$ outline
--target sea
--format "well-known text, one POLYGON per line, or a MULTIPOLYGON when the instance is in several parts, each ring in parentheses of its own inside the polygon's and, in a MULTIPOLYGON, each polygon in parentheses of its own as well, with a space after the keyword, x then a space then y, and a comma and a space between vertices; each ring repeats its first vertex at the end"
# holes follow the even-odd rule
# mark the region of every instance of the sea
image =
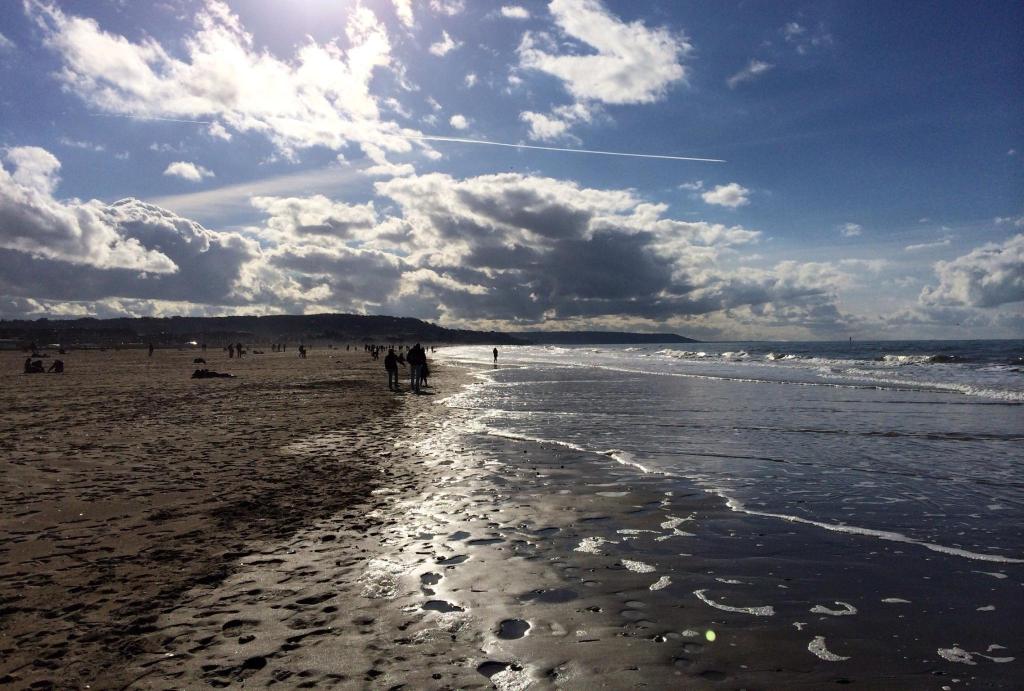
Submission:
POLYGON ((1024 563, 1024 340, 992 341, 758 342, 579 346, 503 346, 495 364, 489 347, 464 346, 441 348, 438 357, 472 366, 479 382, 445 401, 469 433, 549 444, 611 457, 625 465, 721 496, 731 510, 764 519, 800 523, 835 536, 903 543, 922 554, 937 552, 983 565, 1024 563))

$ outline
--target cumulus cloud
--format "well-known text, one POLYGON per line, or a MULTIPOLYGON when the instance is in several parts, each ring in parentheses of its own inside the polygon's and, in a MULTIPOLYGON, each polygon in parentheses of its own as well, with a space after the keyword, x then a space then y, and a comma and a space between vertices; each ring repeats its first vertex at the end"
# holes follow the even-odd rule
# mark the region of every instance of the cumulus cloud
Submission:
POLYGON ((193 182, 199 182, 208 177, 214 177, 214 173, 200 165, 191 162, 181 161, 170 163, 162 174, 165 176, 178 177, 193 182))
POLYGON ((578 123, 587 123, 593 120, 593 112, 590 107, 578 102, 570 105, 558 106, 549 114, 527 111, 520 113, 520 120, 530 125, 529 136, 531 140, 551 141, 566 138, 578 141, 570 132, 572 126, 578 123))
POLYGON ((729 77, 726 82, 730 89, 734 89, 738 85, 742 83, 751 81, 771 70, 775 65, 761 61, 753 58, 746 67, 729 77))
POLYGON ((408 28, 413 26, 414 22, 414 17, 412 5, 412 0, 392 0, 393 5, 396 15, 402 24, 408 28))
POLYGON ((749 204, 749 190, 734 182, 723 185, 718 185, 712 189, 702 193, 701 198, 708 204, 735 208, 749 204))
POLYGON ((845 237, 855 237, 861 235, 863 231, 863 228, 860 224, 849 222, 843 224, 839 227, 840 233, 845 237))
POLYGON ((516 5, 506 5, 501 8, 502 17, 521 20, 525 20, 530 18, 530 12, 523 7, 516 5))
POLYGON ((738 250, 760 241, 760 232, 739 226, 671 218, 667 205, 648 201, 630 189, 595 189, 567 180, 511 173, 461 179, 438 173, 392 178, 375 184, 376 200, 355 204, 323 196, 255 196, 251 202, 264 219, 240 233, 213 231, 163 208, 132 199, 105 206, 99 202, 63 204, 52 198, 58 165, 43 152, 13 152, 23 168, 1 178, 0 292, 14 301, 0 306, 4 310, 74 309, 97 313, 181 311, 187 313, 305 312, 310 310, 408 313, 453 324, 506 328, 546 322, 610 325, 647 320, 648 325, 675 319, 718 319, 724 313, 741 314, 751 323, 789 328, 803 319, 816 330, 842 321, 835 305, 837 289, 849 283, 854 268, 837 264, 784 262, 768 269, 737 266, 738 250), (96 221, 44 237, 39 222, 27 228, 24 199, 8 200, 6 194, 30 195, 53 213, 96 221))
POLYGON ((938 286, 926 286, 919 297, 922 304, 934 306, 964 306, 987 308, 1024 301, 1024 234, 1018 234, 1001 243, 987 243, 951 261, 939 261, 934 266, 938 282, 938 286))
POLYGON ((446 31, 443 31, 441 40, 430 45, 429 50, 432 54, 441 57, 458 48, 462 45, 461 42, 454 41, 446 31))
POLYGON ((293 60, 282 60, 256 46, 236 15, 220 0, 207 0, 196 16, 196 30, 183 38, 184 58, 176 58, 152 37, 136 42, 101 28, 95 20, 71 15, 46 0, 26 0, 26 10, 43 34, 46 45, 58 54, 63 66, 56 76, 67 89, 101 112, 138 116, 213 120, 226 130, 265 134, 286 156, 295 149, 322 146, 338 150, 351 143, 371 143, 388 152, 409 152, 412 146, 397 123, 383 119, 376 96, 370 92, 370 82, 379 70, 394 69, 388 33, 371 10, 358 6, 351 12, 346 27, 347 49, 332 41, 322 44, 310 39, 298 48, 293 60))
POLYGON ((52 154, 38 147, 18 147, 7 150, 4 158, 12 170, 0 166, 0 247, 5 248, 7 256, 20 257, 21 264, 27 267, 33 262, 25 261, 26 255, 43 260, 102 268, 115 268, 159 274, 171 274, 178 270, 176 263, 163 251, 148 248, 136 238, 126 234, 115 211, 98 201, 82 202, 78 200, 60 201, 52 196, 58 184, 60 163, 52 154))
POLYGON ((651 103, 661 99, 671 84, 684 80, 686 72, 680 60, 692 47, 680 36, 676 36, 664 28, 649 28, 640 22, 625 23, 611 13, 597 0, 552 0, 549 7, 555 23, 566 36, 589 46, 595 52, 584 54, 562 54, 554 51, 556 46, 543 36, 526 33, 518 49, 521 67, 547 73, 560 79, 571 94, 579 100, 592 100, 609 104, 651 103))
POLYGON ((350 204, 332 201, 322 194, 309 197, 273 197, 259 196, 251 198, 252 205, 269 216, 266 226, 269 236, 277 241, 299 241, 308 236, 321 236, 342 240, 355 238, 358 232, 373 228, 377 221, 377 214, 372 201, 364 204, 350 204))
POLYGON ((460 130, 466 130, 469 126, 469 122, 465 116, 460 114, 454 114, 449 119, 449 124, 454 128, 460 130))
POLYGON ((465 9, 465 0, 430 0, 430 7, 433 12, 443 15, 452 16, 462 13, 465 9))

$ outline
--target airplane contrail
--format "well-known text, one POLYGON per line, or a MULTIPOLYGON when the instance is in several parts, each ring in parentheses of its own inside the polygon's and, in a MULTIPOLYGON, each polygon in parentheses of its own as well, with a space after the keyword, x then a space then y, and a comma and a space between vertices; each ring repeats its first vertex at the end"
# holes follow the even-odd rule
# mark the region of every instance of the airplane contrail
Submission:
POLYGON ((198 124, 202 124, 209 125, 215 121, 204 121, 188 119, 184 119, 168 118, 152 116, 145 116, 126 114, 90 113, 88 114, 92 117, 101 117, 124 118, 142 120, 146 120, 183 123, 198 124))
MULTIPOLYGON (((390 136, 397 136, 405 139, 492 146, 510 148, 610 156, 716 163, 726 163, 724 159, 705 158, 599 150, 563 147, 559 147, 502 142, 488 140, 431 135, 419 135, 404 133, 386 133, 390 136)), ((214 121, 206 121, 121 114, 89 113, 94 117, 119 117, 135 119, 211 125, 214 121)))
POLYGON ((613 156, 690 161, 701 162, 724 163, 727 161, 720 159, 637 153, 583 149, 577 148, 557 147, 500 142, 485 140, 428 135, 417 135, 401 134, 400 136, 410 139, 421 140, 473 144, 526 149, 613 156))

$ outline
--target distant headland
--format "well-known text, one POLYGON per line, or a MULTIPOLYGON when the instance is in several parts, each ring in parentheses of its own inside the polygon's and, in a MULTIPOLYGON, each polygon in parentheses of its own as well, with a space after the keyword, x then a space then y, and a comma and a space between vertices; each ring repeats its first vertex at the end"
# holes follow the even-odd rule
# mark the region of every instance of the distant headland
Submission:
POLYGON ((545 344, 619 344, 688 343, 697 341, 671 333, 644 333, 589 331, 535 331, 509 332, 450 329, 415 318, 377 315, 334 314, 198 317, 79 318, 71 319, 0 320, 0 348, 22 348, 33 342, 41 347, 53 345, 68 347, 133 347, 152 343, 158 347, 178 347, 194 344, 297 342, 331 344, 376 342, 448 344, 481 344, 512 345, 545 344))

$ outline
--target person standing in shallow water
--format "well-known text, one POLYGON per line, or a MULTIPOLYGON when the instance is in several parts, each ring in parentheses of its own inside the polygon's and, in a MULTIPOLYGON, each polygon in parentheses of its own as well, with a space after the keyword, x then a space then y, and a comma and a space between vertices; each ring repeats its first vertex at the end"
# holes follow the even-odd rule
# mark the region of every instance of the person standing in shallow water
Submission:
POLYGON ((495 346, 492 351, 494 364, 496 364, 498 359, 498 350, 495 346))

